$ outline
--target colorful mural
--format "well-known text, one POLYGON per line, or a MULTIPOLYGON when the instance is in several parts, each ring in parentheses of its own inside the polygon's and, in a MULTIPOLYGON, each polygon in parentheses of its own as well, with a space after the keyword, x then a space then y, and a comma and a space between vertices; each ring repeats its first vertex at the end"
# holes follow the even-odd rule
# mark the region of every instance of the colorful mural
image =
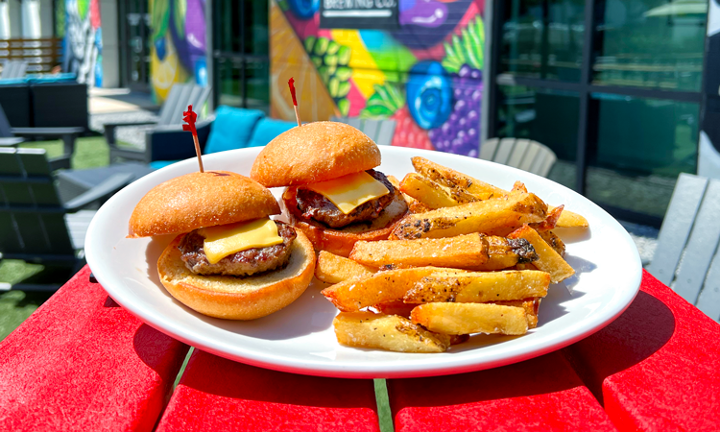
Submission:
POLYGON ((326 120, 333 115, 381 119, 390 118, 398 121, 392 145, 437 150, 477 157, 479 148, 485 37, 483 20, 484 0, 399 0, 399 25, 397 29, 380 30, 320 29, 320 0, 272 0, 270 17, 271 85, 271 115, 289 120, 295 116, 287 101, 287 80, 291 75, 296 77, 302 118, 309 121, 326 120), (291 47, 303 47, 300 52, 289 53, 291 47))
POLYGON ((65 42, 64 71, 76 73, 78 82, 86 83, 90 86, 102 87, 102 39, 99 0, 65 0, 66 17, 65 42))
POLYGON ((151 40, 151 61, 150 65, 151 83, 153 94, 158 103, 162 103, 166 98, 173 84, 194 81, 201 85, 207 85, 206 40, 205 0, 149 0, 149 6, 152 33, 151 40))

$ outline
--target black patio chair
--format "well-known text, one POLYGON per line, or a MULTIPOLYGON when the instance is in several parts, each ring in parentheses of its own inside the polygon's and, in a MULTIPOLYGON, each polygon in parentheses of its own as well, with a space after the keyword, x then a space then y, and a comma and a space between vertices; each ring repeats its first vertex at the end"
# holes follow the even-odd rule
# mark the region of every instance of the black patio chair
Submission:
MULTIPOLYGON (((22 149, 0 148, 0 259, 19 259, 29 262, 41 263, 54 268, 64 270, 63 275, 68 277, 77 272, 85 262, 83 250, 86 230, 96 211, 82 210, 95 202, 106 199, 131 181, 131 174, 117 174, 72 200, 64 202, 59 197, 45 149, 22 149)), ((41 290, 53 290, 60 286, 66 279, 46 283, 42 280, 14 285, 0 284, 0 289, 41 290)))
MULTIPOLYGON (((61 138, 64 145, 64 155, 73 155, 76 138, 86 130, 82 127, 34 127, 12 128, 9 123, 2 106, 0 106, 0 147, 16 146, 24 141, 24 137, 31 137, 47 139, 48 138, 61 138)), ((70 168, 70 163, 68 158, 66 166, 54 166, 55 169, 60 168, 70 168)))
POLYGON ((194 109, 199 110, 206 102, 211 91, 211 87, 205 87, 195 84, 174 84, 156 119, 145 121, 136 121, 109 123, 104 124, 104 133, 110 149, 110 159, 111 163, 121 158, 141 161, 145 163, 152 161, 152 136, 155 131, 181 130, 182 120, 182 112, 186 110, 188 105, 193 105, 194 109), (143 125, 156 125, 153 129, 146 131, 146 145, 144 150, 137 149, 121 148, 117 146, 116 132, 117 127, 132 126, 140 126, 143 125))

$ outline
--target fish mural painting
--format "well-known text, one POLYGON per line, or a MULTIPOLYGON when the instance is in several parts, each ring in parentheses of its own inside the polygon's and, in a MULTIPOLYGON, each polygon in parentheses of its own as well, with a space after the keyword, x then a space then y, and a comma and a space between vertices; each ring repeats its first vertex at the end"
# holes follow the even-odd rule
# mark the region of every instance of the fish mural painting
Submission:
POLYGON ((102 39, 99 0, 65 0, 66 16, 65 51, 63 70, 69 72, 77 74, 78 82, 98 87, 102 87, 102 39))
MULTIPOLYGON (((321 5, 321 0, 271 0, 270 26, 271 76, 271 115, 289 120, 295 116, 286 101, 285 84, 290 75, 301 78, 298 87, 302 117, 308 121, 327 120, 332 116, 343 116, 397 120, 392 145, 436 150, 476 157, 479 151, 485 41, 485 31, 483 19, 484 0, 384 0, 380 2, 326 2, 321 5), (337 11, 321 16, 327 8, 343 3, 355 8, 362 3, 373 9, 379 4, 387 6, 387 15, 397 14, 396 25, 385 28, 332 28, 327 25, 327 16, 349 16, 337 11), (300 53, 288 54, 292 46, 301 49, 300 53)), ((380 12, 373 10, 376 16, 383 16, 380 12)))
POLYGON ((151 85, 153 94, 157 102, 162 103, 166 98, 173 84, 193 81, 201 85, 207 85, 206 40, 205 0, 150 0, 149 9, 152 30, 150 55, 151 85))

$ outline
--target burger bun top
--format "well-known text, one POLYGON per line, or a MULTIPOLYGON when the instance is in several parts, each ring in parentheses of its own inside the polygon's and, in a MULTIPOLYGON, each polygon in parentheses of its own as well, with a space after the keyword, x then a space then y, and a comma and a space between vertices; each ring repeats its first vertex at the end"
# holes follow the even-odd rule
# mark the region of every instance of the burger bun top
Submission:
POLYGON ((354 127, 338 122, 314 122, 299 127, 295 127, 274 138, 260 153, 252 166, 251 177, 266 187, 292 186, 310 184, 330 180, 374 168, 381 164, 381 156, 377 145, 366 135, 354 127))
POLYGON ((279 205, 270 191, 254 180, 236 173, 221 171, 207 171, 203 173, 195 172, 174 178, 155 187, 142 198, 133 211, 129 223, 129 237, 140 237, 189 232, 199 228, 222 225, 256 219, 280 213, 279 205))

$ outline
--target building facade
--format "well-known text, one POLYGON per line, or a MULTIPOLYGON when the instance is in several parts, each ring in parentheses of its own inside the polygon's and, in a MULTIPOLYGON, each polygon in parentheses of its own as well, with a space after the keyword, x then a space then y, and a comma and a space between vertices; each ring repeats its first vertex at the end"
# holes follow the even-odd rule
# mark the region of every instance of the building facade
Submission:
MULTIPOLYGON (((477 156, 480 141, 488 137, 517 137, 534 139, 550 147, 560 158, 549 177, 582 193, 621 218, 659 225, 679 172, 712 175, 720 169, 705 162, 718 157, 720 130, 711 119, 720 109, 718 87, 708 76, 717 76, 712 58, 720 58, 720 49, 711 43, 720 27, 712 25, 716 0, 711 0, 709 25, 707 0, 507 0, 134 0, 126 2, 101 1, 104 26, 109 22, 104 7, 113 8, 117 30, 118 84, 151 91, 161 102, 174 82, 192 81, 213 86, 212 103, 260 109, 274 117, 290 120, 295 117, 287 91, 287 79, 296 78, 302 118, 307 121, 326 120, 334 116, 395 119, 398 126, 393 144, 477 156)), ((106 56, 107 30, 103 26, 103 62, 106 56)))

